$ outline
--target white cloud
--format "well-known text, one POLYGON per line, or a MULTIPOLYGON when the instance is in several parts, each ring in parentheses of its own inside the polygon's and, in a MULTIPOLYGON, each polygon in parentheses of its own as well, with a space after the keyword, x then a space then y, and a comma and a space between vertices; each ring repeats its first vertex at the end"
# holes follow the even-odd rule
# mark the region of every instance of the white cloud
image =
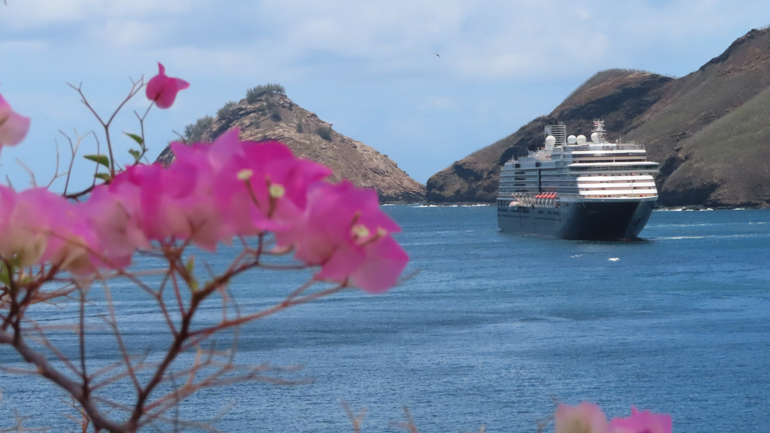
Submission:
POLYGON ((150 23, 134 20, 122 20, 108 19, 87 27, 88 38, 95 41, 99 41, 99 43, 118 48, 137 47, 155 43, 159 40, 162 32, 158 25, 150 23))
POLYGON ((148 18, 155 14, 187 12, 202 2, 193 0, 166 0, 162 1, 148 0, 12 0, 5 8, 0 16, 0 22, 17 30, 48 25, 55 23, 76 22, 114 18, 132 18, 139 17, 148 18))
POLYGON ((287 53, 296 60, 311 57, 316 53, 325 53, 342 58, 352 58, 375 64, 387 64, 402 58, 418 56, 433 56, 434 50, 440 50, 446 35, 455 31, 469 7, 457 1, 435 2, 392 1, 388 2, 363 2, 344 0, 318 2, 306 7, 298 7, 296 2, 265 2, 260 11, 261 16, 269 16, 276 29, 277 39, 270 41, 277 44, 276 48, 287 53))
MULTIPOLYGON (((402 0, 380 1, 329 0, 324 2, 268 0, 259 3, 233 2, 225 6, 212 0, 183 1, 125 0, 29 0, 12 4, 0 11, 0 24, 27 30, 55 24, 66 26, 64 37, 47 39, 52 45, 69 46, 79 43, 107 46, 140 56, 153 52, 202 53, 201 59, 212 60, 231 70, 264 66, 312 77, 323 71, 334 76, 387 76, 391 74, 452 77, 467 80, 537 80, 587 74, 608 67, 642 67, 644 57, 656 53, 675 58, 681 51, 700 44, 698 39, 723 30, 731 23, 746 21, 747 6, 736 8, 731 2, 684 0, 653 3, 641 0, 623 2, 547 0, 538 2, 501 0, 482 2, 467 0, 402 0), (440 52, 440 62, 433 56, 440 52)), ((770 11, 759 2, 750 2, 752 8, 770 11)), ((28 33, 29 41, 47 37, 28 33)))
MULTIPOLYGON (((678 75, 689 73, 723 51, 735 39, 752 28, 770 24, 770 4, 767 0, 742 0, 739 5, 725 0, 537 0, 337 0, 317 1, 283 0, 244 1, 198 0, 12 0, 0 10, 0 92, 14 97, 14 105, 32 116, 38 132, 49 118, 51 131, 39 132, 43 142, 60 128, 72 128, 73 119, 83 114, 82 129, 93 123, 63 83, 83 81, 100 112, 110 110, 124 95, 125 77, 156 74, 156 60, 164 63, 169 74, 192 82, 172 111, 154 112, 148 127, 161 142, 169 131, 213 111, 226 100, 242 97, 248 87, 267 82, 280 82, 290 89, 303 89, 291 97, 306 100, 321 117, 358 130, 374 142, 384 143, 381 152, 396 155, 390 141, 398 141, 410 158, 415 145, 453 150, 457 158, 515 130, 518 126, 547 111, 593 73, 611 67, 636 68, 678 75), (44 103, 48 92, 53 100, 71 101, 70 105, 44 103), (432 144, 439 131, 451 131, 432 144), (24 102, 23 95, 41 95, 24 102), (393 121, 379 121, 394 112, 393 121)), ((436 160, 436 165, 447 166, 451 160, 436 160)), ((132 102, 139 108, 145 100, 132 102)))

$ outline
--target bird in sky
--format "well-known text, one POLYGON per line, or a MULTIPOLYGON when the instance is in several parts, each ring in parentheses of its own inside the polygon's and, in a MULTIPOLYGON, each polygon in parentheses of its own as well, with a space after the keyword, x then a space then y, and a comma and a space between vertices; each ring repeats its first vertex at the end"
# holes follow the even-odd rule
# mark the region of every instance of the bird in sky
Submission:
POLYGON ((436 56, 440 58, 442 57, 437 53, 435 53, 436 56))

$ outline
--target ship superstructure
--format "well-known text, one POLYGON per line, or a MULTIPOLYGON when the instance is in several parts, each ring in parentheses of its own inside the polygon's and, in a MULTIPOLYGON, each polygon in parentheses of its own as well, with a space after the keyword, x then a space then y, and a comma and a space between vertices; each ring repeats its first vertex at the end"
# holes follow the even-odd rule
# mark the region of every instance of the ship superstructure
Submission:
POLYGON ((565 124, 550 125, 545 128, 545 147, 522 157, 505 163, 501 171, 497 203, 499 228, 505 231, 552 236, 568 239, 627 239, 636 238, 646 223, 658 198, 654 179, 659 163, 647 161, 645 147, 632 143, 611 143, 605 140, 604 121, 596 120, 589 143, 583 135, 567 137, 565 124))

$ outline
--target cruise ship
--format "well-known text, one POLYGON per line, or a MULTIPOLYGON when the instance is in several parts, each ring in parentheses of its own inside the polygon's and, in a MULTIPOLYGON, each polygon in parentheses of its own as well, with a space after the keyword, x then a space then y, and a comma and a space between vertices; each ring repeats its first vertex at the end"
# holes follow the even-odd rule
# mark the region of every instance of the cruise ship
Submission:
POLYGON ((501 231, 580 240, 624 240, 637 238, 649 219, 658 195, 654 180, 660 164, 647 160, 644 146, 632 143, 610 143, 605 140, 604 121, 596 120, 588 143, 585 136, 566 135, 566 126, 562 123, 545 127, 545 147, 522 157, 506 162, 501 169, 497 203, 498 225, 501 231))

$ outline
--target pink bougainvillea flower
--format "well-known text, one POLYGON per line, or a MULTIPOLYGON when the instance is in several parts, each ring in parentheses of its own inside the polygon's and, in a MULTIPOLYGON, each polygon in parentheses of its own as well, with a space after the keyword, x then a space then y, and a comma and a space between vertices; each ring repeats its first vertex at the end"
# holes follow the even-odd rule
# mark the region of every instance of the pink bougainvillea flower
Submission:
MULTIPOLYGON (((158 164, 132 166, 117 176, 109 186, 110 192, 120 198, 120 202, 137 225, 145 239, 163 241, 172 238, 183 240, 190 240, 202 248, 213 251, 220 240, 220 216, 217 211, 211 191, 211 176, 209 167, 205 164, 196 166, 188 161, 176 161, 167 170, 158 164)), ((135 233, 131 233, 132 243, 139 248, 142 237, 135 233)))
POLYGON ((48 234, 48 247, 41 258, 41 262, 46 262, 58 265, 62 269, 66 270, 74 274, 82 275, 92 273, 96 270, 97 264, 103 264, 98 258, 103 256, 102 245, 100 240, 87 220, 83 218, 82 207, 59 196, 46 191, 51 197, 45 204, 47 208, 42 208, 41 211, 58 210, 58 213, 51 213, 51 228, 48 234))
MULTIPOLYGON (((314 162, 295 157, 286 145, 272 141, 263 143, 241 142, 238 150, 219 172, 217 184, 217 196, 221 211, 228 215, 228 222, 238 234, 246 234, 255 232, 274 231, 278 237, 279 246, 285 246, 285 233, 291 232, 303 217, 310 185, 330 175, 332 170, 314 162)), ((219 143, 215 143, 211 153, 216 156, 219 152, 219 143)))
POLYGON ((555 413, 555 433, 607 433, 608 424, 605 414, 598 405, 586 402, 582 402, 579 406, 571 406, 563 404, 559 404, 555 413))
POLYGON ((396 283, 409 258, 390 234, 401 230, 380 208, 375 190, 357 188, 347 180, 335 185, 324 181, 332 172, 328 167, 294 156, 286 145, 276 142, 257 143, 240 140, 235 129, 224 134, 212 144, 171 144, 177 158, 167 169, 159 165, 133 165, 115 176, 109 184, 95 187, 86 203, 73 203, 40 187, 18 193, 0 185, 0 256, 17 260, 21 267, 49 263, 74 274, 94 273, 98 268, 122 268, 130 265, 134 251, 151 247, 151 241, 188 240, 212 252, 220 241, 230 243, 235 236, 247 236, 269 232, 274 233, 277 251, 295 250, 295 258, 308 265, 321 267, 315 276, 316 280, 347 282, 373 293, 385 291, 396 283))
POLYGON ((98 238, 100 245, 96 249, 100 254, 96 261, 97 265, 101 267, 123 268, 130 265, 134 251, 140 248, 149 249, 150 244, 140 227, 141 218, 139 206, 139 190, 134 186, 128 187, 110 184, 97 186, 91 194, 87 202, 78 204, 82 220, 88 224, 98 238))
POLYGON ((0 146, 7 145, 15 145, 22 141, 27 134, 30 124, 30 119, 20 115, 13 111, 5 99, 0 94, 0 146))
POLYGON ((670 415, 666 414, 655 414, 647 410, 641 412, 637 411, 635 407, 632 407, 632 415, 627 418, 616 418, 611 420, 608 433, 671 433, 672 429, 672 419, 670 415))
MULTIPOLYGON (((185 145, 181 143, 172 143, 171 147, 176 157, 169 170, 178 170, 182 167, 199 167, 194 170, 205 171, 206 179, 199 182, 209 188, 205 193, 214 200, 216 210, 221 219, 218 235, 221 241, 234 236, 248 236, 270 231, 275 233, 280 247, 287 245, 290 239, 286 234, 292 231, 299 220, 303 217, 309 185, 330 175, 332 170, 314 162, 295 157, 286 145, 276 142, 264 142, 260 143, 238 140, 239 129, 235 128, 222 135, 212 144, 202 144, 185 145)), ((201 175, 196 175, 196 179, 201 179, 201 175)))
POLYGON ((146 94, 147 98, 155 102, 159 108, 164 109, 171 107, 175 100, 178 91, 188 88, 191 84, 181 79, 166 76, 164 66, 159 62, 159 73, 148 81, 146 88, 146 94))
POLYGON ((43 188, 34 188, 18 193, 8 188, 0 186, 0 200, 2 208, 0 212, 0 253, 4 258, 15 259, 20 266, 24 267, 47 262, 58 266, 62 269, 77 274, 92 273, 95 269, 95 255, 99 255, 100 243, 90 226, 80 215, 78 206, 43 188))
POLYGON ((196 158, 177 160, 169 169, 161 170, 159 179, 164 188, 153 191, 142 190, 142 204, 145 211, 157 218, 155 222, 160 237, 174 236, 179 239, 190 239, 198 246, 210 251, 215 251, 217 242, 229 240, 230 235, 223 230, 222 215, 217 208, 213 191, 214 185, 214 172, 203 153, 196 158))
POLYGON ((36 202, 41 190, 27 190, 22 197, 10 188, 0 186, 0 256, 7 259, 16 259, 20 266, 24 267, 36 264, 44 254, 48 239, 46 232, 49 228, 46 214, 41 212, 36 202))
POLYGON ((349 181, 345 180, 337 184, 318 182, 312 185, 308 193, 308 202, 303 223, 293 235, 296 249, 295 257, 308 264, 321 266, 321 270, 315 275, 315 279, 339 282, 344 282, 349 278, 354 284, 364 290, 374 293, 382 292, 393 286, 408 262, 408 254, 391 238, 391 233, 400 231, 398 225, 379 209, 377 195, 374 190, 356 188, 349 181))
MULTIPOLYGON (((127 241, 130 248, 121 251, 127 252, 134 248, 144 248, 140 239, 162 241, 170 239, 190 240, 201 248, 213 251, 219 242, 231 243, 233 236, 248 236, 270 231, 284 239, 292 239, 282 234, 292 231, 297 222, 302 219, 309 185, 331 174, 331 170, 319 164, 295 157, 285 145, 276 142, 264 143, 246 142, 238 140, 238 130, 234 129, 222 135, 213 144, 201 143, 189 145, 173 142, 171 146, 176 158, 166 170, 159 165, 129 167, 125 172, 118 174, 108 187, 109 195, 118 201, 121 211, 129 216, 126 224, 135 224, 142 236, 133 233, 127 241)), ((127 256, 119 254, 118 241, 124 234, 110 224, 94 223, 101 232, 109 234, 111 250, 120 260, 115 259, 117 263, 124 263, 127 256)), ((110 203, 106 205, 108 211, 117 212, 110 203)), ((102 201, 110 201, 100 197, 101 193, 94 195, 102 201)), ((289 241, 279 242, 279 246, 288 245, 289 241)), ((119 212, 115 217, 117 222, 121 217, 119 212)))

